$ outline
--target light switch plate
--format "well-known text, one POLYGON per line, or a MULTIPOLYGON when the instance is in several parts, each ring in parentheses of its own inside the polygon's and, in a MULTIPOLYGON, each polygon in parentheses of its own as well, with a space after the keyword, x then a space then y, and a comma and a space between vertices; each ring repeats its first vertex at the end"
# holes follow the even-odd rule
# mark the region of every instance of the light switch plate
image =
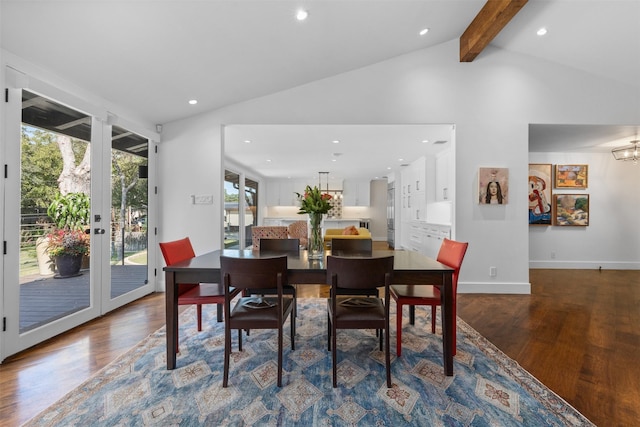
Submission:
POLYGON ((213 195, 194 195, 192 196, 193 204, 213 204, 213 195))

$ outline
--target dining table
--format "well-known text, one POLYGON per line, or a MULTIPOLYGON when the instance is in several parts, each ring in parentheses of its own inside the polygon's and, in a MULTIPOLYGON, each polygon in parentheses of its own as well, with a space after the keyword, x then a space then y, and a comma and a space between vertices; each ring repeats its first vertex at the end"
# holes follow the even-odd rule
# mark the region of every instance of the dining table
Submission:
MULTIPOLYGON (((454 302, 452 279, 454 269, 418 252, 407 250, 375 250, 365 253, 353 253, 349 254, 333 253, 328 249, 321 259, 310 259, 306 250, 301 250, 298 254, 287 253, 287 268, 288 282, 301 286, 308 284, 330 284, 326 276, 326 257, 330 255, 345 256, 383 257, 392 255, 394 257, 393 284, 429 285, 438 286, 441 291, 443 354, 444 371, 446 376, 453 376, 453 351, 455 327, 453 306, 454 302)), ((166 291, 166 320, 167 370, 176 369, 178 318, 178 292, 181 284, 188 284, 221 281, 220 256, 244 258, 272 257, 279 254, 261 252, 250 249, 219 249, 199 255, 193 258, 164 267, 166 291)))

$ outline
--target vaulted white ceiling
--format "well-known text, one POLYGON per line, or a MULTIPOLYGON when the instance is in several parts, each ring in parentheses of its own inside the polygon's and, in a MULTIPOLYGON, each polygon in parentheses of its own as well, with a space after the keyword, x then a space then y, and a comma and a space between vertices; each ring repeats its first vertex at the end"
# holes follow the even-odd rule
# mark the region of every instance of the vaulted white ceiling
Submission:
MULTIPOLYGON (((0 4, 1 42, 2 47, 108 100, 137 112, 152 123, 165 123, 198 113, 264 95, 351 70, 453 39, 458 39, 484 4, 486 0, 327 0, 305 1, 277 0, 175 0, 163 1, 123 0, 47 1, 2 0, 0 4), (300 6, 309 10, 309 18, 303 22, 295 20, 295 12, 300 6), (431 30, 422 38, 417 33, 426 26, 431 30), (186 104, 192 98, 200 100, 196 107, 186 104)), ((490 45, 567 65, 640 87, 640 0, 530 0, 490 45), (537 37, 536 30, 543 25, 549 29, 546 37, 537 37)))
MULTIPOLYGON (((0 40, 2 48, 154 123, 162 124, 362 67, 410 52, 459 38, 486 0, 317 0, 313 1, 269 0, 174 0, 165 1, 121 0, 49 1, 1 0, 0 5, 0 40), (308 9, 309 17, 303 23, 294 18, 299 6, 308 9), (417 34, 422 28, 431 29, 424 37, 417 34), (198 105, 188 105, 189 99, 198 99, 198 105)), ((492 42, 492 46, 563 64, 638 88, 640 84, 640 0, 530 0, 492 42), (539 27, 546 27, 549 33, 542 38, 535 34, 539 27)))

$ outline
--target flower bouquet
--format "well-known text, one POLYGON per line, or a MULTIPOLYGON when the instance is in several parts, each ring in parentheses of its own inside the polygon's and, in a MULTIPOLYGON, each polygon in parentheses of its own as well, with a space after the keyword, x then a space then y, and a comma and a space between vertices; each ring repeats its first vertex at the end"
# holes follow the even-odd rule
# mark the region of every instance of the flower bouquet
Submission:
POLYGON ((314 187, 306 186, 305 190, 303 194, 297 193, 296 194, 300 203, 300 208, 297 214, 307 214, 309 219, 309 233, 308 254, 310 259, 318 259, 323 257, 324 251, 324 242, 322 234, 322 223, 323 217, 332 207, 330 203, 332 196, 327 193, 322 193, 318 187, 314 187))

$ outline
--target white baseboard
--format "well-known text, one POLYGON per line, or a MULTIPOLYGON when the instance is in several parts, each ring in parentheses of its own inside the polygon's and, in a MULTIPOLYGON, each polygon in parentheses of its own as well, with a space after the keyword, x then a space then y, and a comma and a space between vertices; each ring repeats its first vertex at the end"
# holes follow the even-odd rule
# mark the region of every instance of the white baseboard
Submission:
POLYGON ((531 283, 518 283, 496 282, 458 282, 458 293, 496 294, 531 294, 531 283))

